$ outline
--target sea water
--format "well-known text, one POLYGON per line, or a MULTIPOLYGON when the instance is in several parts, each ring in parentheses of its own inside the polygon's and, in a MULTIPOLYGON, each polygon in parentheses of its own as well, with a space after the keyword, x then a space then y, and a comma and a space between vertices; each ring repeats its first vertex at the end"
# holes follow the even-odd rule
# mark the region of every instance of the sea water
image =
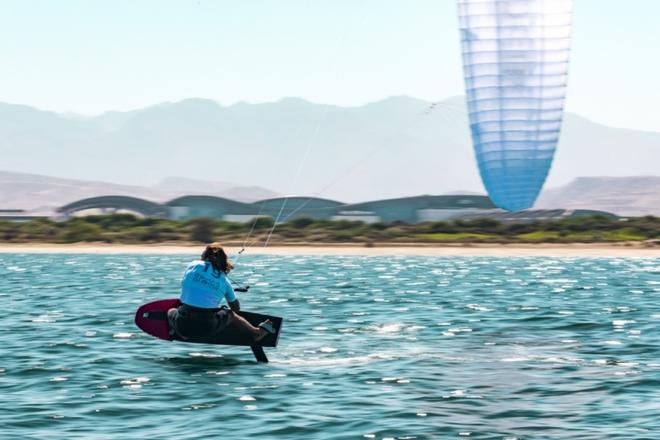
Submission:
POLYGON ((278 349, 265 349, 272 363, 257 364, 248 348, 166 342, 142 333, 133 323, 135 310, 145 302, 178 296, 180 276, 191 255, 32 255, 0 254, 0 298, 2 303, 0 345, 0 439, 212 439, 396 439, 457 438, 491 439, 660 439, 660 258, 472 258, 296 256, 244 256, 232 275, 238 282, 251 284, 250 293, 239 296, 244 309, 285 317, 278 349))

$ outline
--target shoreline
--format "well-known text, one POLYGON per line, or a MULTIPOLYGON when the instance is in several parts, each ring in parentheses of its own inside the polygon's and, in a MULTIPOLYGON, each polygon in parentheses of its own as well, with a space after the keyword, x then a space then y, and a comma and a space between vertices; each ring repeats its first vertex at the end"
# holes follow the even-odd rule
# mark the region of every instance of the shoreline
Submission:
MULTIPOLYGON (((257 245, 246 249, 245 255, 345 255, 368 256, 474 256, 515 257, 519 256, 594 257, 660 257, 660 247, 648 247, 638 243, 613 244, 605 243, 591 243, 495 244, 473 243, 446 244, 442 245, 406 243, 399 244, 385 243, 368 247, 361 244, 345 244, 328 243, 324 244, 275 244, 266 248, 257 245)), ((101 254, 170 254, 195 255, 203 250, 204 244, 136 244, 79 243, 69 244, 39 243, 0 243, 0 254, 17 253, 42 254, 78 254, 82 253, 101 254)), ((235 256, 242 247, 229 244, 226 248, 230 256, 235 256)))

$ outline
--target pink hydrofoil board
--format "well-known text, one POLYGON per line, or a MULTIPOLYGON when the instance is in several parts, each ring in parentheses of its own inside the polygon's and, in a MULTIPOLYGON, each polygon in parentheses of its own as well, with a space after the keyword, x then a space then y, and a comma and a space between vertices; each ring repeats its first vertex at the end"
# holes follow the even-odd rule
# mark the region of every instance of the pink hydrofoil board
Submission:
POLYGON ((137 311, 135 317, 135 323, 144 332, 158 338, 170 341, 179 341, 189 343, 201 343, 223 345, 229 345, 250 346, 258 361, 267 363, 267 359, 263 351, 263 347, 276 347, 283 321, 281 317, 270 316, 256 313, 241 311, 240 315, 256 326, 267 319, 271 320, 275 329, 275 333, 266 336, 258 342, 254 342, 251 336, 232 324, 228 326, 220 333, 197 339, 182 339, 176 335, 170 335, 167 317, 167 311, 180 305, 180 300, 175 298, 155 301, 141 306, 137 311))

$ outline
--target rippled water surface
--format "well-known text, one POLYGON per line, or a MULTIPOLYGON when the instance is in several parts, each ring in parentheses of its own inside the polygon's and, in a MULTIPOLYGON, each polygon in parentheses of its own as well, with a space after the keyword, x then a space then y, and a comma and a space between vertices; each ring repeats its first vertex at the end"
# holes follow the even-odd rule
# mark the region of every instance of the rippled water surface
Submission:
POLYGON ((278 349, 266 349, 271 364, 256 364, 248 348, 165 342, 142 333, 133 325, 134 310, 144 302, 177 296, 180 276, 191 256, 81 255, 24 255, 0 254, 0 297, 3 302, 0 368, 0 439, 252 438, 275 439, 414 438, 553 438, 605 439, 660 438, 660 259, 352 257, 243 257, 233 276, 254 286, 241 297, 243 308, 286 318, 278 349))

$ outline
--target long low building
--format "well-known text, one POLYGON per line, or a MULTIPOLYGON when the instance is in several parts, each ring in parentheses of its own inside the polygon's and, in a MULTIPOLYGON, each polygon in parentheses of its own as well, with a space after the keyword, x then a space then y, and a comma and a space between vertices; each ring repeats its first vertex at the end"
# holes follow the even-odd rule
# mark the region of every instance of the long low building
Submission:
POLYGON ((486 215, 499 211, 486 196, 464 195, 435 196, 429 195, 382 200, 350 204, 323 198, 296 196, 267 199, 251 203, 246 203, 219 197, 202 195, 191 195, 177 198, 163 204, 137 198, 124 196, 104 196, 85 199, 73 202, 56 210, 63 219, 89 212, 98 213, 131 212, 142 216, 186 220, 203 217, 229 221, 244 222, 252 221, 256 217, 269 217, 278 222, 284 222, 298 218, 310 218, 322 220, 348 220, 370 222, 399 222, 412 223, 452 219, 468 215, 486 215))
MULTIPOLYGON (((174 220, 187 220, 204 217, 235 222, 248 222, 258 217, 267 217, 281 223, 299 218, 310 218, 320 220, 340 220, 389 223, 393 222, 414 223, 474 218, 495 218, 501 221, 529 221, 570 217, 576 215, 584 215, 583 212, 563 210, 541 211, 530 210, 517 213, 509 213, 495 207, 488 197, 476 195, 426 195, 349 204, 323 198, 296 196, 269 199, 248 203, 213 196, 199 195, 191 195, 177 198, 163 204, 133 197, 121 196, 104 196, 85 199, 71 203, 58 209, 59 218, 64 219, 89 213, 105 213, 128 212, 147 217, 166 218, 174 220)), ((595 211, 588 211, 592 214, 612 214, 595 211)))

